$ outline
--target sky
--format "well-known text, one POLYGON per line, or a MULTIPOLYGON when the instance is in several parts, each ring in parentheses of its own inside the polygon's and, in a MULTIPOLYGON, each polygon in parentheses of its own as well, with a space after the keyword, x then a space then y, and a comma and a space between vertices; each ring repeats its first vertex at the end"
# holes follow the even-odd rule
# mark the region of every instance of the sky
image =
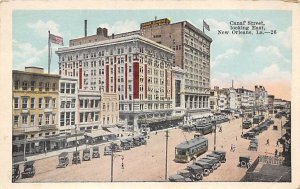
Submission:
MULTIPOLYGON (((210 31, 205 31, 206 34, 211 37, 213 41, 211 45, 211 89, 215 86, 224 87, 230 87, 233 79, 234 88, 243 87, 254 91, 254 85, 263 85, 269 93, 275 95, 275 98, 291 100, 291 84, 292 62, 291 37, 292 15, 290 11, 258 10, 165 10, 53 10, 13 10, 13 69, 24 70, 25 66, 36 66, 43 67, 47 72, 48 56, 48 29, 52 34, 64 37, 64 46, 68 46, 70 39, 76 38, 84 36, 84 19, 88 20, 88 35, 95 35, 97 27, 107 27, 109 34, 131 31, 139 29, 140 23, 162 18, 168 18, 174 23, 185 20, 202 30, 203 19, 210 27, 210 31), (217 30, 230 30, 230 21, 238 22, 243 21, 264 21, 266 30, 276 30, 276 34, 255 35, 219 35, 217 30)), ((52 54, 51 73, 58 73, 58 57, 54 51, 62 46, 52 44, 52 54)))

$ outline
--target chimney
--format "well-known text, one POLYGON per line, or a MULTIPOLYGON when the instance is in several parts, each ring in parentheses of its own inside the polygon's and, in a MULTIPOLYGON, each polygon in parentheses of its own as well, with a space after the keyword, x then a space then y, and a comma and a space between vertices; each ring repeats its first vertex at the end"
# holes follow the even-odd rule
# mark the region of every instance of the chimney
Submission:
POLYGON ((112 35, 112 39, 114 39, 114 32, 112 35))
POLYGON ((97 27, 97 35, 103 35, 103 30, 100 26, 98 29, 97 27))
POLYGON ((85 37, 87 37, 87 20, 84 20, 84 27, 85 37))
POLYGON ((107 37, 108 29, 107 28, 103 28, 102 32, 103 30, 103 36, 106 37, 107 37))

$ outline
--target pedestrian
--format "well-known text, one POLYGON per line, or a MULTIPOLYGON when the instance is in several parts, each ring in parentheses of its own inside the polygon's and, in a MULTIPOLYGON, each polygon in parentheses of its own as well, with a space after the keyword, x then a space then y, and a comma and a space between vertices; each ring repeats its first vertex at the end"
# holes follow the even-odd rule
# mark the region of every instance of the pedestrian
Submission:
POLYGON ((266 145, 269 145, 269 139, 267 139, 266 145))
POLYGON ((157 136, 157 129, 155 133, 157 136))
POLYGON ((237 135, 236 137, 236 142, 237 140, 237 135))
POLYGON ((279 147, 279 140, 277 140, 276 145, 276 147, 279 147))
POLYGON ((279 150, 275 149, 275 157, 277 157, 278 151, 279 150))

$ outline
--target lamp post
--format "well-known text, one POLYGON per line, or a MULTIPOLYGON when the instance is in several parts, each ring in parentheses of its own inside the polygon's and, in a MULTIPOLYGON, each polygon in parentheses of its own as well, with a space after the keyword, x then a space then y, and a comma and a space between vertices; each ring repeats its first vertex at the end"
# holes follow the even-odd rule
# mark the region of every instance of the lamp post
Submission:
POLYGON ((168 156, 167 158, 168 154, 168 144, 169 132, 170 131, 166 130, 166 136, 165 134, 166 138, 166 147, 165 162, 165 180, 167 180, 167 174, 168 160, 168 156))
POLYGON ((216 150, 216 129, 217 125, 216 121, 213 121, 214 125, 214 150, 216 150))
POLYGON ((115 146, 113 142, 111 144, 111 182, 113 182, 113 174, 114 160, 114 156, 120 156, 122 161, 121 167, 122 166, 121 168, 124 169, 124 165, 123 163, 124 157, 125 156, 121 155, 114 154, 115 146))

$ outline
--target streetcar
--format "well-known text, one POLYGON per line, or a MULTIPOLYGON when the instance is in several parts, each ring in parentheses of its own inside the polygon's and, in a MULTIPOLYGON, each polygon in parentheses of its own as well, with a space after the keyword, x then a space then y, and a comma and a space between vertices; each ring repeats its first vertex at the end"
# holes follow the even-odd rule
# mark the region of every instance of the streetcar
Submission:
POLYGON ((207 122, 209 123, 206 123, 196 127, 196 131, 204 135, 211 133, 213 129, 213 124, 211 122, 207 122))
POLYGON ((247 120, 243 121, 242 125, 243 129, 249 129, 252 125, 251 121, 247 120))
POLYGON ((185 142, 184 142, 180 144, 175 147, 175 157, 174 161, 177 162, 187 163, 188 162, 192 160, 195 160, 196 158, 197 157, 204 153, 208 150, 208 139, 204 137, 198 137, 185 142))

